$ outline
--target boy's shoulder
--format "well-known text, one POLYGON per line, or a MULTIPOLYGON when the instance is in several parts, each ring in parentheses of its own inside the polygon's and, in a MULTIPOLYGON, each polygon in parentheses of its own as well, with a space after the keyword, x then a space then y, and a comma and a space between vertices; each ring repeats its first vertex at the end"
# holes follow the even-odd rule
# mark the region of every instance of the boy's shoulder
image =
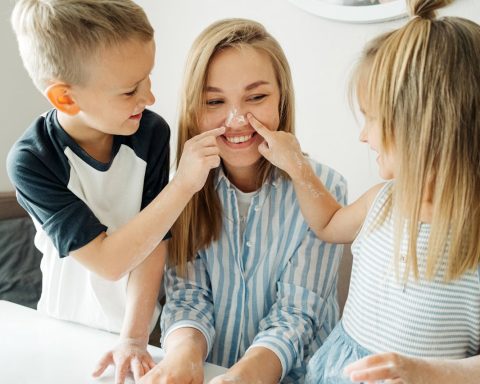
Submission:
POLYGON ((152 136, 162 137, 168 139, 170 138, 170 129, 168 123, 158 114, 148 109, 145 109, 142 114, 142 117, 140 121, 140 126, 138 131, 133 136, 152 136))
POLYGON ((126 145, 132 148, 136 155, 148 163, 160 157, 161 158, 168 156, 170 148, 169 146, 170 140, 170 129, 168 123, 158 114, 150 110, 145 109, 142 115, 139 128, 132 136, 125 136, 119 139, 119 143, 126 145))
POLYGON ((67 168, 63 166, 64 151, 66 144, 57 138, 58 133, 55 126, 55 110, 52 109, 34 120, 18 140, 14 144, 11 148, 7 156, 7 170, 10 178, 15 186, 17 183, 17 179, 26 173, 48 173, 55 172, 58 178, 63 170, 65 178, 68 174, 67 168))

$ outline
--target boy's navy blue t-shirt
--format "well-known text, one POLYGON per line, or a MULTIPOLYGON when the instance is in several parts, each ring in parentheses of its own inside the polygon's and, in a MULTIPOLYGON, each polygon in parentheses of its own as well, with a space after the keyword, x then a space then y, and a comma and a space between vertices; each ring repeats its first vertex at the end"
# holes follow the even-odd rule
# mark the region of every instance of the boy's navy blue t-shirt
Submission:
POLYGON ((81 266, 74 258, 66 257, 69 253, 86 245, 104 231, 110 233, 130 220, 156 197, 169 181, 169 147, 170 131, 167 123, 156 113, 145 109, 138 130, 132 136, 114 136, 111 159, 108 163, 98 162, 87 153, 61 128, 54 108, 33 123, 11 149, 7 159, 8 173, 16 189, 18 202, 28 211, 34 222, 37 230, 35 244, 42 252, 43 291, 38 308, 54 316, 118 332, 124 308, 123 291, 126 287, 126 282, 118 281, 117 293, 122 296, 115 305, 115 294, 103 288, 105 282, 81 266), (87 292, 76 299, 86 303, 96 303, 103 315, 91 314, 85 318, 76 309, 70 308, 67 302, 76 300, 65 295, 73 289, 82 289, 87 292))

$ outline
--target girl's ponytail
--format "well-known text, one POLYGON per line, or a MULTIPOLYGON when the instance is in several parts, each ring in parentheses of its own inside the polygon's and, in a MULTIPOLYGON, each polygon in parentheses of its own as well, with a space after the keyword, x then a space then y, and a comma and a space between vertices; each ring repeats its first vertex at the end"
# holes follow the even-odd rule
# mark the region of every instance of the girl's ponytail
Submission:
POLYGON ((413 17, 419 17, 425 19, 435 19, 437 10, 451 4, 454 0, 408 0, 409 13, 413 17))

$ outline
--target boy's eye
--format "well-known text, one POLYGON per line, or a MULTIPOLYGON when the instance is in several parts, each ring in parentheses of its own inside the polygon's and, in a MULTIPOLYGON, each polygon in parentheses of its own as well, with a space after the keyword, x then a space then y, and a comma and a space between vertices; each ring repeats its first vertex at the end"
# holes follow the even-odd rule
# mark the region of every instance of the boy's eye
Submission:
POLYGON ((137 92, 137 88, 135 88, 135 89, 131 91, 124 94, 124 95, 128 96, 132 96, 136 94, 137 92))

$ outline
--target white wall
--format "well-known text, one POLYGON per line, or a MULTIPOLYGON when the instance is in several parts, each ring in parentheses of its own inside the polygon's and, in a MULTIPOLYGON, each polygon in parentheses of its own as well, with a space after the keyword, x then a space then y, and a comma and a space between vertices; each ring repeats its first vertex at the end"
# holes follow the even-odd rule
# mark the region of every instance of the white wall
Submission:
MULTIPOLYGON (((245 17, 260 21, 279 41, 287 55, 292 69, 296 94, 297 134, 304 150, 316 159, 333 167, 345 176, 349 184, 349 200, 355 199, 370 186, 379 181, 375 159, 364 145, 357 140, 360 128, 351 111, 346 98, 346 86, 350 71, 364 43, 376 34, 403 24, 405 20, 374 24, 350 24, 326 20, 302 11, 286 0, 174 0, 137 0, 146 10, 156 30, 157 50, 157 60, 153 75, 153 86, 157 99, 154 109, 161 112, 174 129, 177 116, 178 93, 187 51, 194 38, 210 23, 221 18, 232 17, 245 17)), ((480 23, 480 0, 457 0, 445 13, 471 18, 480 23)))
MULTIPOLYGON (((298 9, 286 0, 136 0, 144 7, 156 30, 157 50, 157 61, 152 76, 153 86, 157 101, 153 108, 171 124, 174 140, 177 115, 177 106, 179 90, 187 49, 200 31, 213 21, 227 17, 246 17, 262 22, 279 41, 284 49, 292 67, 296 94, 297 133, 304 150, 318 160, 332 166, 343 174, 349 182, 350 200, 357 197, 371 185, 379 180, 375 160, 366 147, 358 142, 359 124, 355 121, 346 99, 346 85, 350 70, 364 43, 376 34, 402 24, 404 20, 386 23, 363 25, 349 24, 325 20, 298 9)), ((20 63, 16 49, 13 34, 7 21, 13 1, 2 0, 0 4, 0 40, 4 53, 1 63, 0 79, 3 89, 0 95, 0 113, 4 117, 0 145, 0 191, 12 188, 6 176, 5 167, 5 157, 10 146, 24 130, 35 116, 47 108, 46 103, 32 85, 20 63)), ((480 0, 457 0, 445 13, 471 18, 480 24, 480 0)), ((175 149, 174 141, 171 149, 175 149)))
POLYGON ((13 190, 6 173, 6 157, 9 149, 12 145, 34 119, 37 116, 48 108, 48 104, 40 93, 36 89, 33 85, 24 69, 19 56, 14 35, 9 22, 10 13, 13 8, 13 0, 0 0, 0 43, 3 53, 0 60, 0 116, 3 116, 0 131, 0 191, 13 190))

